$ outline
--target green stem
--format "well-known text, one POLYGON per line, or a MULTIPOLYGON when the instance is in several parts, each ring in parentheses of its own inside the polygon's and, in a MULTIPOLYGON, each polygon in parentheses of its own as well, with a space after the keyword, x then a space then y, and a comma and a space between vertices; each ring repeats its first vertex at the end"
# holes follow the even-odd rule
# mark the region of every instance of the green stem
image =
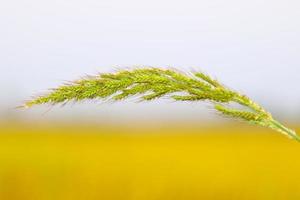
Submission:
POLYGON ((276 120, 272 120, 271 122, 270 120, 271 126, 272 124, 275 128, 276 129, 285 133, 292 138, 298 141, 299 142, 300 142, 300 138, 296 133, 296 132, 290 129, 289 129, 277 121, 276 120))

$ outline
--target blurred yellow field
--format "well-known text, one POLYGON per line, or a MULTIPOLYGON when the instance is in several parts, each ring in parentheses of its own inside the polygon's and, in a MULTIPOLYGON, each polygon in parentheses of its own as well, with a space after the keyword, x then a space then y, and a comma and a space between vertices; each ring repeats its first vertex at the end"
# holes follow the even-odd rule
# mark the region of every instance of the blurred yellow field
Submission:
POLYGON ((300 144, 277 133, 263 128, 234 124, 215 127, 203 127, 195 125, 185 125, 171 129, 164 127, 150 128, 146 133, 142 127, 131 128, 123 126, 115 127, 111 125, 102 126, 78 125, 36 125, 7 124, 0 126, 0 200, 44 200, 48 199, 63 200, 112 200, 116 199, 129 200, 175 200, 212 199, 233 200, 300 199, 300 159, 299 161, 300 144))

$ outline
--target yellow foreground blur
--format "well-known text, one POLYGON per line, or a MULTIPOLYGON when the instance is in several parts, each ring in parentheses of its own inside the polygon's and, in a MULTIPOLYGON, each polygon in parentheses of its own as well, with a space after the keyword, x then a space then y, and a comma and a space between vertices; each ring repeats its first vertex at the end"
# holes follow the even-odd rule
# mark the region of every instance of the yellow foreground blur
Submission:
POLYGON ((133 128, 107 126, 71 125, 35 125, 8 124, 0 126, 0 200, 195 200, 285 200, 300 200, 300 144, 270 130, 246 125, 242 127, 236 124, 220 126, 216 128, 192 125, 170 128, 163 127, 151 128, 144 126, 133 128))

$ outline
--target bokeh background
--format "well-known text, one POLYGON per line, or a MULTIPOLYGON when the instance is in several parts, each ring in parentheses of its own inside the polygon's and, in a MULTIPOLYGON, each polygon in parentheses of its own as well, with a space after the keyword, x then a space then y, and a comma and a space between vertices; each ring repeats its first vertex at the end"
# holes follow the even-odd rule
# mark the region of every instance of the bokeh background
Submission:
POLYGON ((186 71, 199 70, 216 77, 229 87, 246 94, 272 112, 276 118, 299 132, 300 124, 300 61, 299 57, 300 45, 300 2, 295 0, 258 0, 248 1, 226 0, 199 1, 154 0, 150 1, 126 0, 97 1, 93 0, 54 0, 50 1, 26 0, 9 0, 0 5, 0 70, 0 199, 38 199, 129 199, 156 199, 300 199, 299 151, 300 144, 269 130, 218 117, 208 103, 179 103, 164 99, 146 103, 127 101, 112 104, 99 101, 87 102, 59 107, 40 106, 29 110, 15 109, 26 100, 66 81, 77 79, 85 75, 139 66, 170 67, 186 71))

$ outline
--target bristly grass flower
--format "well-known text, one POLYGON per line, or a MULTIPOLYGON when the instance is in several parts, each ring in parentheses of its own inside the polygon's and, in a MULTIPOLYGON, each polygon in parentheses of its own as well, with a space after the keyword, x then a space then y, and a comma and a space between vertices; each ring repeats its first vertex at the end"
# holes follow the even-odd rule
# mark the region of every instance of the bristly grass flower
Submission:
POLYGON ((142 69, 124 70, 113 73, 100 74, 96 76, 86 78, 63 85, 53 90, 49 93, 26 102, 24 107, 30 107, 41 104, 53 104, 66 103, 70 101, 79 101, 89 99, 103 99, 122 100, 133 95, 139 95, 142 100, 149 101, 165 96, 177 101, 202 101, 207 100, 214 104, 214 108, 222 114, 228 116, 273 129, 282 133, 300 142, 300 137, 292 130, 284 126, 273 118, 271 114, 265 110, 246 96, 227 88, 220 83, 204 73, 198 72, 188 75, 174 70, 154 68, 140 68, 142 69), (240 109, 232 108, 228 103, 236 103, 244 107, 240 109))

